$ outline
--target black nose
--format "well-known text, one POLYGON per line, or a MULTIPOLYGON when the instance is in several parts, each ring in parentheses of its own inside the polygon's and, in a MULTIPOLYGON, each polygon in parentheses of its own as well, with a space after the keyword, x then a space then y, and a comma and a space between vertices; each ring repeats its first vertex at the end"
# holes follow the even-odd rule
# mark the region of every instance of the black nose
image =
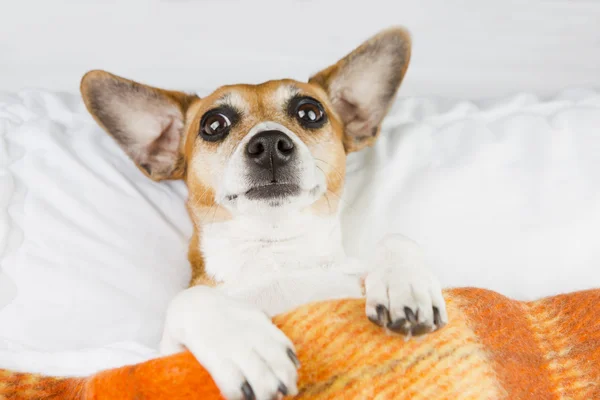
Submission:
POLYGON ((246 149, 247 156, 258 165, 263 168, 273 170, 284 165, 289 162, 292 158, 295 150, 293 141, 285 133, 275 130, 261 132, 252 137, 248 143, 246 149))

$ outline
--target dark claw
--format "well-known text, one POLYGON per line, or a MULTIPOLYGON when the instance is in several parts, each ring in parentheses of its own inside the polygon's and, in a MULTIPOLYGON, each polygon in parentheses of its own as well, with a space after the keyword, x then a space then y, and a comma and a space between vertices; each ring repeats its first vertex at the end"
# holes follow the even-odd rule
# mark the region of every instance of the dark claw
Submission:
POLYGON ((387 326, 388 329, 396 333, 403 334, 401 335, 406 335, 410 332, 411 328, 411 324, 407 324, 407 320, 403 318, 402 318, 390 323, 387 326))
POLYGON ((288 394, 288 390, 286 386, 282 383, 280 381, 278 388, 279 392, 284 396, 288 394))
POLYGON ((376 306, 376 308, 377 318, 382 327, 388 324, 390 320, 390 317, 388 309, 383 305, 380 304, 376 306))
POLYGON ((376 306, 376 311, 378 320, 383 321, 384 318, 388 311, 386 307, 380 304, 376 306))
POLYGON ((432 331, 431 327, 425 324, 416 324, 412 323, 406 319, 402 318, 387 325, 388 329, 396 333, 404 335, 418 336, 429 333, 432 331))
POLYGON ((420 336, 432 332, 432 327, 426 324, 419 322, 419 309, 415 313, 410 307, 404 307, 405 317, 407 318, 401 318, 388 324, 387 328, 392 331, 406 336, 408 335, 413 336, 420 336))
POLYGON ((368 316, 368 320, 374 324, 378 326, 382 326, 378 319, 376 317, 368 316))
POLYGON ((248 383, 249 382, 244 382, 242 386, 241 387, 244 397, 245 400, 255 400, 255 395, 251 387, 248 383))
POLYGON ((433 307, 434 317, 434 324, 438 330, 439 329, 442 328, 445 324, 441 319, 441 317, 439 309, 437 307, 433 307))
POLYGON ((380 304, 378 305, 377 305, 375 309, 377 314, 377 316, 368 316, 368 319, 374 324, 382 327, 387 325, 389 323, 390 319, 389 313, 388 309, 384 306, 380 304))
POLYGON ((292 349, 288 348, 287 350, 287 354, 295 366, 296 368, 300 368, 300 364, 299 360, 296 355, 292 349))
POLYGON ((417 310, 416 314, 408 307, 404 307, 406 318, 411 324, 417 324, 418 322, 418 315, 419 311, 417 310))
POLYGON ((418 325, 413 325, 412 328, 411 334, 414 336, 420 336, 432 332, 432 327, 428 325, 424 324, 416 324, 418 325))

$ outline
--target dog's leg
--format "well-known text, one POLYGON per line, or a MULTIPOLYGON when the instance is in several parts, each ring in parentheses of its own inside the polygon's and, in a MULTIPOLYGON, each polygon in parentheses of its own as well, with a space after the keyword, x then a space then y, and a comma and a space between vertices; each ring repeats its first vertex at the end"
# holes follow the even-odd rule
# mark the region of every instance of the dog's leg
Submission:
POLYGON ((366 315, 373 322, 392 331, 409 336, 426 334, 442 327, 448 322, 448 318, 440 284, 427 266, 421 249, 415 242, 401 235, 389 235, 382 240, 377 247, 373 256, 367 263, 367 269, 364 285, 366 293, 366 315))
POLYGON ((255 399, 259 400, 277 398, 279 393, 293 395, 297 393, 297 374, 298 362, 292 342, 275 326, 264 312, 247 304, 224 295, 219 289, 202 286, 195 286, 183 291, 173 299, 168 308, 161 348, 162 354, 169 354, 187 347, 211 375, 224 396, 228 399, 255 399))

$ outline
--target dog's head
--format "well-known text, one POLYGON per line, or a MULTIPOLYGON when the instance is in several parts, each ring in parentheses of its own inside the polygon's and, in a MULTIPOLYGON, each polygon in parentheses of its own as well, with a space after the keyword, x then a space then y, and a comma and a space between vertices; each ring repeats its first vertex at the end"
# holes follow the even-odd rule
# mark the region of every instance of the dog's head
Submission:
POLYGON ((258 85, 234 85, 221 87, 205 98, 146 86, 102 71, 90 71, 82 79, 81 90, 87 108, 101 126, 110 133, 141 170, 154 180, 184 178, 190 190, 190 208, 200 216, 204 209, 216 209, 209 214, 228 218, 241 214, 288 212, 292 209, 309 209, 333 212, 332 205, 341 193, 344 178, 346 153, 358 150, 374 142, 379 133, 381 123, 393 100, 408 66, 410 57, 410 38, 405 30, 397 28, 384 31, 373 37, 335 64, 311 77, 307 83, 290 80, 269 81, 258 85))

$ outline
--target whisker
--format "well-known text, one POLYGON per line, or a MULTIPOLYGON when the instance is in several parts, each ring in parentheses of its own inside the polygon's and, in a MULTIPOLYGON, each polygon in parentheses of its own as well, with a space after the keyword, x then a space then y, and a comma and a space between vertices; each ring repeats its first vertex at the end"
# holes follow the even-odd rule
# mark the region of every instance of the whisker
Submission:
POLYGON ((327 192, 325 192, 324 195, 328 205, 329 213, 330 215, 332 212, 332 210, 330 201, 328 195, 327 197, 327 192))
POLYGON ((340 195, 334 192, 329 189, 327 189, 328 192, 336 197, 339 202, 344 204, 350 211, 356 215, 359 215, 358 211, 350 202, 345 199, 340 195))
POLYGON ((210 223, 211 225, 214 221, 216 216, 217 210, 218 212, 218 207, 214 207, 214 210, 212 218, 210 223))
POLYGON ((198 204, 200 199, 208 192, 209 188, 206 188, 205 190, 198 194, 196 194, 192 197, 190 199, 193 203, 198 204))
POLYGON ((316 161, 322 162, 331 167, 333 171, 337 173, 339 178, 343 181, 344 180, 344 176, 335 166, 328 162, 324 160, 317 158, 315 158, 315 162, 316 161))
MULTIPOLYGON (((351 211, 357 215, 358 215, 358 212, 352 204, 344 199, 343 198, 343 197, 337 194, 330 189, 326 187, 326 191, 335 196, 337 199, 339 203, 344 203, 350 210, 351 211)), ((325 175, 326 175, 323 169, 317 165, 315 166, 325 175)), ((326 197, 328 201, 329 204, 329 198, 326 197)), ((318 161, 323 161, 324 163, 323 159, 318 161)))
POLYGON ((215 207, 215 204, 214 204, 210 206, 206 213, 202 216, 201 221, 204 224, 205 221, 208 214, 209 214, 213 207, 215 207))

